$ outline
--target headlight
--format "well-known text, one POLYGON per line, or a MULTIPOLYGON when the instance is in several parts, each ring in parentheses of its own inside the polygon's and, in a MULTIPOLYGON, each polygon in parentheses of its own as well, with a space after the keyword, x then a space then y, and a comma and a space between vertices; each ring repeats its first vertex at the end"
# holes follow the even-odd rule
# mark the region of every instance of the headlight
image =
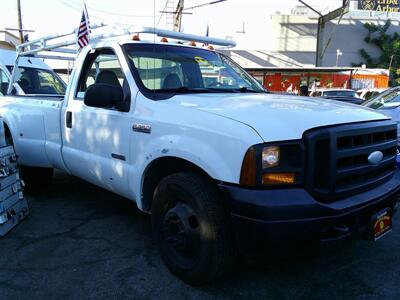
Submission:
POLYGON ((303 183, 304 173, 304 160, 305 162, 304 147, 302 141, 289 141, 291 142, 286 142, 270 144, 261 144, 251 147, 247 152, 243 161, 240 180, 241 185, 252 187, 265 186, 288 185, 298 185, 303 183))
POLYGON ((267 147, 263 148, 262 155, 262 164, 263 168, 267 168, 274 167, 279 165, 280 153, 280 148, 276 146, 270 146, 272 147, 267 147))

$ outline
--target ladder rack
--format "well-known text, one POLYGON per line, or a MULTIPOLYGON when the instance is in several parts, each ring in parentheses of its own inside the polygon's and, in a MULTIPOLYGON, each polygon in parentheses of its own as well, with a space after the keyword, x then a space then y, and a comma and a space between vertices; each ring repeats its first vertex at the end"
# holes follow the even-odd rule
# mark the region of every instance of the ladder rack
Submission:
MULTIPOLYGON (((11 82, 14 83, 17 69, 20 57, 31 56, 46 59, 69 60, 74 61, 79 51, 76 47, 77 43, 77 28, 71 32, 63 34, 52 35, 26 42, 17 46, 16 48, 17 54, 11 76, 11 82), (60 41, 61 38, 67 38, 68 36, 71 40, 60 41), (76 46, 73 48, 66 48, 71 46, 76 46), (55 53, 52 55, 45 52, 55 53)), ((160 37, 170 38, 179 41, 189 41, 226 47, 235 47, 236 43, 232 40, 196 35, 150 27, 142 27, 138 29, 119 29, 102 34, 92 35, 90 39, 90 43, 94 43, 102 41, 140 33, 147 34, 151 34, 160 37)), ((107 26, 103 24, 91 26, 91 29, 97 29, 107 26)), ((10 84, 7 91, 8 95, 12 92, 13 84, 10 84)))
MULTIPOLYGON (((192 41, 201 43, 227 47, 232 47, 237 46, 235 42, 231 40, 196 35, 150 27, 143 27, 138 29, 128 29, 116 30, 106 33, 91 36, 90 42, 93 43, 105 40, 142 33, 145 34, 152 34, 161 37, 170 38, 182 41, 192 41)), ((65 48, 67 47, 76 45, 76 28, 74 31, 64 34, 52 35, 30 41, 17 46, 17 52, 18 56, 26 56, 38 54, 41 52, 49 52, 75 55, 78 53, 78 49, 65 48), (71 38, 73 35, 72 39, 60 42, 59 39, 69 37, 71 38)), ((50 58, 60 59, 61 56, 51 55, 39 55, 43 58, 50 58)), ((66 56, 62 56, 62 59, 67 60, 74 60, 76 57, 66 56)), ((94 26, 90 29, 96 29, 104 27, 106 25, 103 24, 94 26)))

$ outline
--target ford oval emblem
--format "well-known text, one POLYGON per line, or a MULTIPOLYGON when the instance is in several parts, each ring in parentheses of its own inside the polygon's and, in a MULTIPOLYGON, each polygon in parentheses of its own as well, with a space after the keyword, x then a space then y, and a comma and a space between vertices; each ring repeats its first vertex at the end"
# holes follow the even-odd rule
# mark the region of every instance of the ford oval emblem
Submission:
POLYGON ((377 165, 382 161, 383 157, 383 153, 380 151, 373 151, 368 157, 368 162, 373 165, 377 165))

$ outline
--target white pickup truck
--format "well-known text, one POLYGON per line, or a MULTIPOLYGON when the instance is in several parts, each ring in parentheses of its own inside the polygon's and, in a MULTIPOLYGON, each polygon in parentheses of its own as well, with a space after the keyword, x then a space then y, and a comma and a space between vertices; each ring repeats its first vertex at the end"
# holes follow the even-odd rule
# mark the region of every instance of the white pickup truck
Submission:
MULTIPOLYGON (((216 51, 177 43, 140 41, 136 40, 102 40, 84 48, 78 56, 64 98, 58 93, 57 82, 46 80, 46 90, 54 90, 52 95, 34 91, 34 81, 26 70, 14 70, 8 92, 0 97, 0 114, 6 122, 8 139, 15 147, 20 164, 36 170, 43 180, 52 173, 43 170, 60 169, 134 201, 140 210, 150 213, 155 237, 163 260, 172 272, 188 283, 201 284, 218 278, 232 266, 237 253, 261 252, 340 241, 359 234, 375 241, 391 230, 391 219, 397 208, 397 193, 400 187, 400 177, 395 165, 397 126, 385 116, 362 107, 315 98, 270 94, 232 60, 216 51), (25 80, 30 84, 24 94, 11 90, 25 80)), ((198 37, 198 41, 218 44, 219 40, 198 37)), ((19 50, 21 58, 28 59, 30 51, 23 51, 24 44, 19 50)), ((170 33, 182 40, 190 40, 185 34, 170 33)))

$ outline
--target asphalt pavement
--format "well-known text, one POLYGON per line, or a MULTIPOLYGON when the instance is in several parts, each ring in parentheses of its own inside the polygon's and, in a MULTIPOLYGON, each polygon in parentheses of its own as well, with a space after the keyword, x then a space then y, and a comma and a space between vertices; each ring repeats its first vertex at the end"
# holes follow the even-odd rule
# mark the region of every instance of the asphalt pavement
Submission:
POLYGON ((152 239, 149 216, 140 212, 132 202, 66 174, 57 172, 52 186, 45 190, 26 193, 32 210, 27 219, 0 241, 0 299, 82 299, 86 298, 105 299, 296 299, 400 299, 400 217, 396 216, 392 233, 375 243, 363 241, 317 255, 280 260, 272 258, 264 262, 241 263, 223 280, 205 287, 191 287, 174 277, 162 263, 152 239))

